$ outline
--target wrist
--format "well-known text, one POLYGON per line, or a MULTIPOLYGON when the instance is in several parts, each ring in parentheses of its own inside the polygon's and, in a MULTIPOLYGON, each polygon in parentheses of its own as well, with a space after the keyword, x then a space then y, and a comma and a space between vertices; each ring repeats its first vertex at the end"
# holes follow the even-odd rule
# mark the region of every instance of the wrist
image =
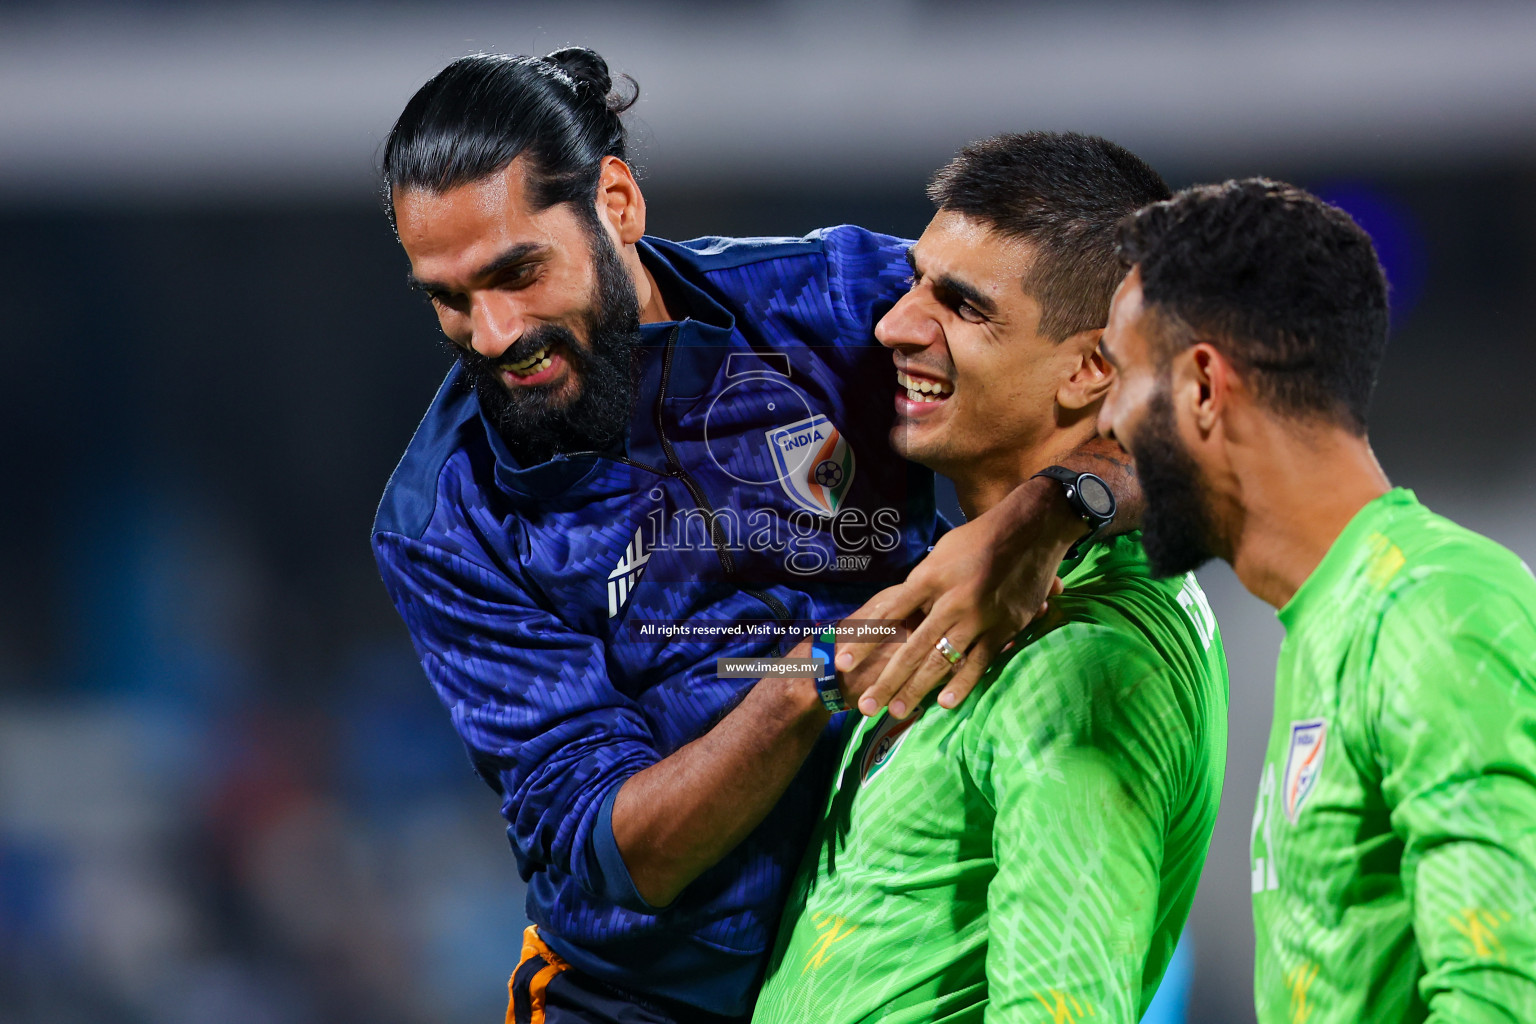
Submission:
MULTIPOLYGON (((787 721, 819 729, 830 720, 830 713, 825 707, 819 695, 817 682, 815 678, 800 677, 796 678, 764 678, 758 685, 770 685, 782 714, 787 721)), ((792 659, 808 659, 812 657, 812 641, 804 640, 785 656, 792 659)))
POLYGON ((1015 493, 1025 502, 1023 517, 1032 522, 1035 535, 1044 543, 1050 545, 1060 556, 1090 532, 1090 527, 1072 507, 1059 483, 1046 477, 1032 477, 1017 488, 1015 493))
POLYGON ((819 729, 830 720, 831 713, 824 705, 818 691, 816 679, 806 678, 795 678, 780 681, 786 711, 796 723, 819 729))

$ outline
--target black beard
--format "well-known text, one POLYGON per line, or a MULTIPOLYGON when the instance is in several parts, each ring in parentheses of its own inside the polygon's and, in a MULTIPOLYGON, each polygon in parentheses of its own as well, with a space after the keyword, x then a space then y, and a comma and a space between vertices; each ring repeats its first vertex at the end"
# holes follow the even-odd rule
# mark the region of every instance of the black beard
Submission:
POLYGON ((633 367, 639 339, 639 310, 632 282, 613 245, 599 227, 591 227, 591 252, 597 278, 590 308, 582 318, 587 340, 583 345, 567 327, 549 324, 524 334, 515 345, 493 359, 453 345, 454 353, 465 370, 465 381, 474 388, 483 411, 520 465, 529 466, 549 460, 556 453, 606 450, 622 435, 629 422, 635 395, 633 367), (496 366, 525 358, 547 346, 558 347, 578 387, 575 397, 561 402, 551 386, 533 386, 509 390, 496 366))
POLYGON ((1154 576, 1172 576, 1192 571, 1215 557, 1210 545, 1216 534, 1201 484, 1201 471, 1177 436, 1172 405, 1166 385, 1160 385, 1152 397, 1142 423, 1130 448, 1146 505, 1142 518, 1142 542, 1154 576))

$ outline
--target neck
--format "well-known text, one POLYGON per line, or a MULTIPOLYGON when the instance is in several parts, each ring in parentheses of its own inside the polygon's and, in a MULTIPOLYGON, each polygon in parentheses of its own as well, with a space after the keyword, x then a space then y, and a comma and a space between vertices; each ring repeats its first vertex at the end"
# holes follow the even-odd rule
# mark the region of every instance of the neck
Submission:
POLYGON ((642 324, 669 322, 674 319, 667 308, 655 278, 641 260, 637 248, 632 245, 625 248, 624 260, 636 288, 636 297, 640 312, 640 320, 642 324))
POLYGON ((1277 609, 1287 603, 1322 560, 1347 525, 1364 506, 1392 488, 1365 438, 1331 426, 1298 426, 1265 418, 1253 441, 1233 463, 1230 483, 1236 485, 1222 517, 1235 528, 1221 531, 1233 541, 1228 559, 1245 588, 1277 609))
POLYGON ((1011 451, 999 461, 985 462, 972 461, 963 466, 938 469, 953 481, 960 507, 968 521, 975 519, 999 503, 1021 484, 1043 469, 1052 465, 1096 434, 1091 418, 1086 425, 1073 429, 1057 429, 1039 443, 1011 451))

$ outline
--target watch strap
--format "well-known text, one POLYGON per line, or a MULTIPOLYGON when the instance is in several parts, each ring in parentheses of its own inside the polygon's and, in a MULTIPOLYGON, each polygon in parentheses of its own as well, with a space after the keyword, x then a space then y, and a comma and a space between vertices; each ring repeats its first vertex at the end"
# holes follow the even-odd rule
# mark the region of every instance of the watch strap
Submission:
POLYGON ((837 678, 835 663, 835 631, 830 625, 819 630, 812 640, 812 657, 823 660, 823 670, 816 680, 818 694, 824 706, 830 711, 835 713, 848 710, 849 706, 844 699, 837 678))

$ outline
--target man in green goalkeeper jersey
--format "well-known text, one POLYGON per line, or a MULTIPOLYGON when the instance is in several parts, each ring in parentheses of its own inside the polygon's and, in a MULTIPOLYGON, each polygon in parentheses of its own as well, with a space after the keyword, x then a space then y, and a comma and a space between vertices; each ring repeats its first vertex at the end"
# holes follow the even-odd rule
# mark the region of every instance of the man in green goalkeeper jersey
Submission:
MULTIPOLYGON (((1065 590, 983 677, 974 696, 953 710, 932 700, 855 721, 828 804, 791 898, 754 1020, 759 1024, 950 1021, 1079 1021, 1134 1024, 1154 993, 1187 916, 1219 803, 1225 751, 1226 669, 1214 619, 1194 578, 1154 580, 1135 536, 1080 540, 1061 567, 1065 590)), ((1091 434, 1111 374, 1096 351, 1112 292, 1122 272, 1114 255, 1114 226, 1128 211, 1168 194, 1156 172, 1117 145, 1089 136, 1030 133, 975 143, 939 173, 929 191, 939 211, 910 252, 912 288, 880 323, 875 335, 893 351, 899 388, 892 442, 900 453, 951 476, 967 516, 978 514, 1091 434)), ((1073 480, 1074 489, 1093 490, 1092 480, 1073 480)))
POLYGON ((1261 1024, 1536 1022, 1536 581, 1513 553, 1426 510, 1408 490, 1392 489, 1366 441, 1366 408, 1388 332, 1386 286, 1369 239, 1346 214, 1289 185, 1252 180, 1196 188, 1143 210, 1123 226, 1119 247, 1130 273, 1117 292, 1102 349, 1118 370, 1100 425, 1133 453, 1148 505, 1143 524, 1147 552, 1158 571, 1183 572, 1214 556, 1226 559, 1249 590, 1275 607, 1286 630, 1277 675, 1274 718, 1251 836, 1257 1007, 1261 1024))

